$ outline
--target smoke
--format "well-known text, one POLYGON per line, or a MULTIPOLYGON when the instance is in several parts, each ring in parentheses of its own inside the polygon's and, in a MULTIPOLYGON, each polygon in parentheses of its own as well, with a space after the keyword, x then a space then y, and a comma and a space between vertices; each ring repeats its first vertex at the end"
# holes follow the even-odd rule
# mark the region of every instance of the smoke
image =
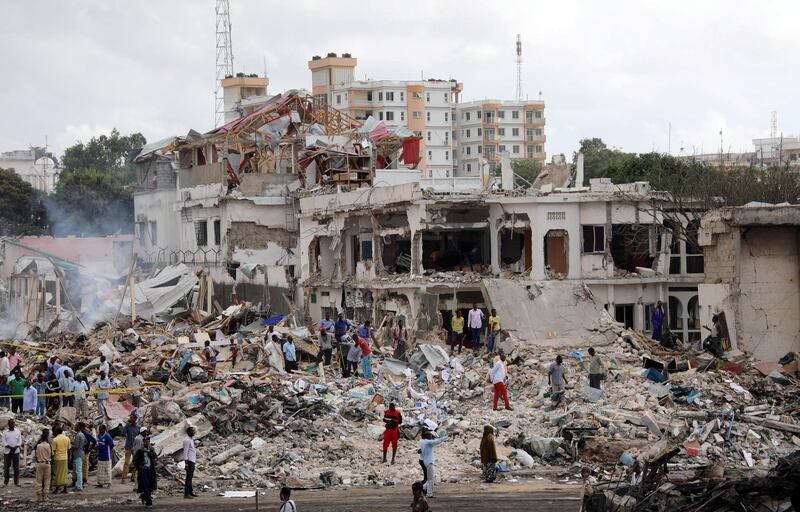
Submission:
POLYGON ((48 221, 52 235, 58 237, 71 236, 103 236, 119 234, 128 234, 133 232, 134 215, 133 200, 131 196, 92 197, 78 198, 69 201, 57 195, 49 195, 44 202, 48 221))

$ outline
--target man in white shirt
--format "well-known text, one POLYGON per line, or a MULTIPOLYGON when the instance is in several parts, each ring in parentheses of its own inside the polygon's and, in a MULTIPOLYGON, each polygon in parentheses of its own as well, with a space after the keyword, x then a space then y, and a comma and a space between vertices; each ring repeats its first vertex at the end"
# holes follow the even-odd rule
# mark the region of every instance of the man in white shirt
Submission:
POLYGON ((112 389, 112 385, 110 381, 106 376, 104 372, 100 372, 100 377, 95 383, 95 387, 98 392, 96 396, 98 408, 98 415, 105 419, 105 403, 109 398, 109 394, 106 390, 112 389))
POLYGON ((133 368, 130 375, 125 377, 124 386, 130 390, 127 393, 127 400, 136 408, 140 407, 141 395, 141 390, 132 388, 141 388, 145 383, 144 379, 138 373, 137 369, 133 368))
POLYGON ((422 489, 426 491, 426 497, 433 497, 433 492, 435 476, 434 469, 435 458, 434 451, 435 446, 442 443, 447 440, 447 436, 438 437, 432 432, 427 430, 423 432, 423 438, 420 442, 420 447, 421 457, 425 470, 425 483, 422 489))
POLYGON ((101 354, 100 359, 100 364, 98 370, 99 372, 103 372, 107 375, 105 376, 110 376, 110 366, 105 356, 101 354))
POLYGON ((193 437, 195 434, 195 428, 190 426, 186 430, 186 436, 183 441, 183 454, 185 466, 185 473, 186 473, 184 489, 184 499, 192 499, 197 496, 193 490, 193 477, 196 465, 196 449, 194 443, 193 437))
POLYGON ((22 438, 20 430, 15 428, 15 421, 11 418, 8 422, 8 429, 3 435, 4 457, 4 485, 7 486, 10 479, 10 470, 13 464, 14 478, 14 482, 15 486, 19 486, 19 464, 20 452, 22 444, 22 438))
POLYGON ((477 308, 477 304, 473 304, 473 308, 468 313, 467 325, 470 330, 473 351, 478 352, 480 345, 481 332, 483 325, 484 314, 483 311, 477 308))
POLYGON ((291 490, 287 487, 283 487, 280 491, 280 497, 282 504, 278 512, 296 512, 297 510, 294 501, 290 499, 291 494, 291 490))
POLYGON ((10 375, 10 362, 5 351, 0 351, 0 377, 4 376, 9 377, 10 375))
POLYGON ((513 410, 510 405, 507 390, 505 385, 506 371, 505 361, 507 356, 501 352, 499 355, 499 359, 495 362, 490 372, 489 376, 494 388, 493 403, 493 410, 497 411, 498 400, 500 396, 502 396, 507 410, 513 410))

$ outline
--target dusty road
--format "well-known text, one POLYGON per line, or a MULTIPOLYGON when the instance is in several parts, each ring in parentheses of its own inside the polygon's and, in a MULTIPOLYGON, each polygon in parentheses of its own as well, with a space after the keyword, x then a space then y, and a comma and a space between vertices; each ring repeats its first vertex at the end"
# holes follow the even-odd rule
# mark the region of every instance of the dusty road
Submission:
MULTIPOLYGON (((581 486, 540 480, 528 480, 512 483, 480 484, 442 484, 436 487, 436 497, 430 501, 433 511, 477 512, 481 511, 506 512, 534 511, 539 512, 579 512, 581 486)), ((411 500, 410 489, 406 485, 376 488, 358 488, 312 491, 295 491, 294 499, 300 512, 373 512, 408 511, 411 500)), ((0 490, 0 510, 28 511, 61 510, 122 511, 145 510, 136 500, 128 485, 110 491, 91 488, 86 492, 59 496, 42 506, 28 500, 33 496, 32 481, 25 481, 21 488, 8 487, 0 490)), ((152 510, 179 512, 241 511, 246 512, 278 510, 279 504, 276 490, 271 490, 260 496, 258 510, 254 498, 242 499, 226 499, 206 492, 200 498, 189 501, 176 496, 157 496, 152 510)))

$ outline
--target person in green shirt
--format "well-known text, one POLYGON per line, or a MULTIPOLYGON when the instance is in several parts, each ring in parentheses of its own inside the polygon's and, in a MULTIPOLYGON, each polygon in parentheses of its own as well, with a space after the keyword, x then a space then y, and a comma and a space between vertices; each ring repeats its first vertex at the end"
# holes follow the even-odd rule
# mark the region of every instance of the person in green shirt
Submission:
POLYGON ((600 385, 605 369, 604 363, 593 347, 589 347, 588 351, 590 356, 589 367, 589 385, 594 388, 601 389, 600 385))
POLYGON ((16 369, 13 376, 9 381, 12 396, 11 403, 12 411, 16 414, 22 414, 23 410, 23 406, 24 390, 26 382, 20 370, 16 369))
POLYGON ((450 353, 451 357, 453 355, 456 342, 458 345, 458 351, 460 355, 462 350, 464 327, 464 319, 460 311, 456 311, 455 317, 451 319, 450 353))

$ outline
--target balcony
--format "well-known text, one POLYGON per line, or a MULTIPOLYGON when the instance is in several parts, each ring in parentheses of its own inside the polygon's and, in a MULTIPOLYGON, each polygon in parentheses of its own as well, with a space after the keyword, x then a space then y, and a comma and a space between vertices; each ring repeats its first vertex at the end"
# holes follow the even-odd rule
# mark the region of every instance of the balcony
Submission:
POLYGON ((546 142, 546 136, 544 135, 534 135, 532 136, 528 136, 526 139, 527 142, 532 143, 542 143, 546 142))
POLYGON ((544 126, 545 124, 545 119, 544 117, 540 118, 527 118, 526 116, 525 125, 527 127, 544 126))

